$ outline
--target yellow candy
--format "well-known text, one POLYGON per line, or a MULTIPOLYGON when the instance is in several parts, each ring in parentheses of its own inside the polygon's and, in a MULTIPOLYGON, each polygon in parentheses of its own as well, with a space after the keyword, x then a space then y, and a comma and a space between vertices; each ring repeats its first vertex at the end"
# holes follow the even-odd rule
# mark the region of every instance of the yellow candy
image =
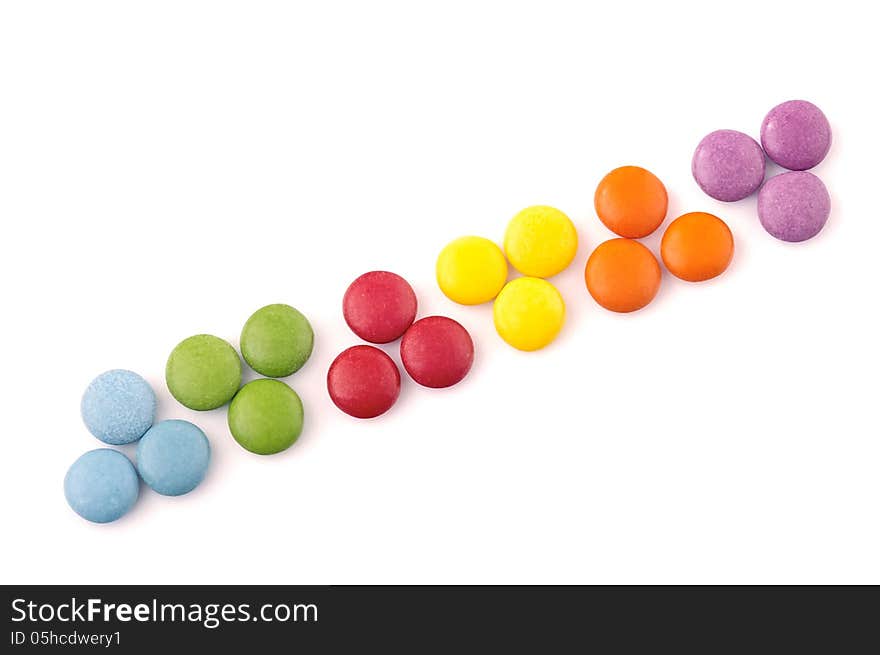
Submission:
POLYGON ((533 206, 520 211, 509 223, 504 240, 504 250, 511 264, 524 275, 544 278, 553 276, 565 269, 572 261, 576 253, 578 242, 577 232, 572 222, 563 212, 548 206, 533 206))
POLYGON ((507 262, 500 248, 493 242, 482 237, 466 236, 452 241, 441 252, 436 263, 436 275, 438 284, 443 293, 452 300, 460 304, 475 305, 490 301, 496 297, 506 282, 508 271, 507 262))
POLYGON ((497 332, 506 342, 515 348, 525 351, 533 351, 544 347, 553 341, 563 326, 565 315, 565 305, 562 296, 554 286, 543 279, 532 277, 521 277, 506 284, 496 299, 494 305, 494 321, 497 332))

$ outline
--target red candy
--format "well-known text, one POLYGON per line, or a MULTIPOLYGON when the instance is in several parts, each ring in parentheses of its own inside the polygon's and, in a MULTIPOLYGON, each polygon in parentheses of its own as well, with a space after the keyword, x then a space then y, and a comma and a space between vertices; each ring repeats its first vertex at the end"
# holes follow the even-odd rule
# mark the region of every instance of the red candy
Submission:
POLYGON ((336 406, 345 413, 358 418, 371 418, 381 415, 393 406, 399 395, 401 382, 398 367, 386 353, 376 347, 364 345, 352 346, 339 354, 330 366, 327 376, 327 384, 329 395, 336 406))
POLYGON ((388 271, 372 271, 359 276, 348 288, 343 299, 343 314, 346 322, 357 336, 371 343, 388 343, 397 339, 413 324, 417 310, 417 301, 413 288, 401 277, 388 271))
POLYGON ((471 368, 474 356, 473 342, 467 330, 453 319, 441 316, 430 316, 415 322, 405 333, 400 345, 402 363, 408 374, 418 383, 426 387, 437 388, 449 387, 461 381, 471 368))

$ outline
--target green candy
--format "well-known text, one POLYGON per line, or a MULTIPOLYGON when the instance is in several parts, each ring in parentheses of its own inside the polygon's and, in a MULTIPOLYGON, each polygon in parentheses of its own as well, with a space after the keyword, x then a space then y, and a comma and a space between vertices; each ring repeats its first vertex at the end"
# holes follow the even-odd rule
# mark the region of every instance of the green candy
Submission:
POLYGON ((242 354, 246 362, 257 372, 268 377, 287 377, 302 367, 308 359, 312 351, 314 338, 312 328, 304 315, 294 308, 285 304, 271 304, 258 310, 246 321, 241 334, 240 343, 242 354))
POLYGON ((226 404, 235 394, 241 383, 242 368, 240 359, 237 353, 229 343, 215 336, 203 334, 190 337, 179 343, 170 354, 166 366, 166 384, 171 394, 183 405, 193 410, 211 410, 226 404))
POLYGON ((281 381, 269 379, 259 379, 248 383, 241 388, 231 403, 228 414, 228 425, 233 436, 242 447, 256 454, 268 455, 280 452, 291 446, 298 438, 302 430, 304 416, 302 403, 295 391, 281 381))

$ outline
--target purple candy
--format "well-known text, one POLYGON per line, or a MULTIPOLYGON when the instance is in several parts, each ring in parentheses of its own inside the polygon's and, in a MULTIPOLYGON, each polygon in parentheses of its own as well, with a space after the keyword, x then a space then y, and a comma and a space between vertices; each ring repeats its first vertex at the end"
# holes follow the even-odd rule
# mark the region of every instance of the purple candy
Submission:
POLYGON ((774 237, 787 242, 800 242, 815 236, 824 226, 830 213, 830 198, 824 183, 810 172, 795 171, 781 174, 773 177, 767 181, 759 192, 757 206, 759 218, 764 228, 774 237))
POLYGON ((776 106, 765 117, 761 127, 761 142, 766 153, 774 162, 787 169, 800 171, 812 168, 822 161, 830 149, 831 141, 831 129, 827 119, 821 110, 811 103, 803 100, 791 100, 776 106))
POLYGON ((765 170, 765 157, 760 145, 753 139, 744 133, 732 130, 718 130, 709 134, 701 140, 697 147, 692 160, 692 172, 695 180, 704 192, 715 199, 727 202, 738 201, 750 195, 759 188, 764 178, 765 170))

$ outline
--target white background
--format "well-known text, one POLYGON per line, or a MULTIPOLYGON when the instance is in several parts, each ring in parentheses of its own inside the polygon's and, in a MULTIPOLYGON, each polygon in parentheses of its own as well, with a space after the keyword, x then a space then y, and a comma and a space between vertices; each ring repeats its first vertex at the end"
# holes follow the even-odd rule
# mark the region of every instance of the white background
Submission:
MULTIPOLYGON (((173 2, 4 2, 0 7, 0 206, 5 359, 0 476, 3 513, 0 576, 4 583, 880 583, 877 301, 878 263, 876 34, 857 2, 626 3, 482 2, 395 3, 173 2), (316 350, 306 367, 288 380, 305 402, 308 423, 300 440, 284 454, 264 458, 244 452, 229 436, 224 410, 194 413, 173 402, 162 381, 165 359, 178 340, 205 331, 236 342, 250 312, 271 302, 289 302, 308 315, 316 331, 316 350), (117 366, 138 371, 154 384, 161 418, 191 419, 209 433, 214 457, 206 482, 187 497, 165 498, 144 487, 136 509, 114 525, 90 525, 67 508, 62 491, 63 473, 80 453, 100 446, 79 420, 79 397, 93 376, 117 366), (359 421, 341 414, 329 401, 323 379, 334 355, 357 341, 342 321, 340 299, 349 281, 371 268, 396 271, 414 284, 422 315, 442 312, 462 322, 476 339, 477 361, 465 383, 445 391, 423 390, 406 378, 399 404, 377 421, 359 421), (657 300, 636 315, 616 315, 600 309, 585 291, 581 272, 592 248, 611 236, 594 215, 591 196, 601 175, 623 163, 646 166, 666 182, 671 216, 698 209, 720 214, 735 232, 736 256, 726 275, 696 286, 665 275, 657 300), (447 240, 469 233, 501 240, 507 220, 522 207, 538 203, 558 206, 576 221, 582 245, 570 269, 553 279, 568 303, 567 324, 557 341, 539 354, 516 353, 494 334, 490 307, 462 308, 443 298, 433 279, 434 258, 447 240), (690 155, 703 134, 721 127, 757 134, 766 110, 790 98, 807 98, 825 110, 835 131, 832 152, 815 171, 830 189, 834 210, 825 230, 811 242, 790 245, 772 239, 757 222, 754 198, 728 205, 704 197, 690 176, 690 155)), ((645 242, 656 251, 662 229, 645 242)))

